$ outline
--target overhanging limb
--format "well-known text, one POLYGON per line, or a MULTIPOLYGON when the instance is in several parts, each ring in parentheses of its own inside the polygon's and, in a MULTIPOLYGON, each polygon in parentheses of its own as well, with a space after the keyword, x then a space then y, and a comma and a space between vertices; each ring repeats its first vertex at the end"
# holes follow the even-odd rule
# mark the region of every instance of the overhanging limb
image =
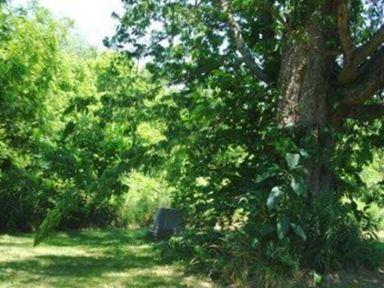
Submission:
POLYGON ((237 49, 240 54, 243 61, 250 70, 254 77, 268 84, 272 82, 271 78, 256 62, 253 56, 242 35, 241 27, 237 22, 229 10, 229 4, 227 0, 220 0, 221 9, 226 13, 227 23, 234 39, 235 40, 237 49))

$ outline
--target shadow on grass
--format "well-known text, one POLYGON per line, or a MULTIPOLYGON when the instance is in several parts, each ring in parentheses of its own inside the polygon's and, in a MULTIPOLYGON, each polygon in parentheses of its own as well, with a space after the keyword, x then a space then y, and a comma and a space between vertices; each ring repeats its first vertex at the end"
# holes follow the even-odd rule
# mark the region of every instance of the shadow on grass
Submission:
POLYGON ((366 255, 360 255, 365 258, 364 262, 371 262, 371 270, 364 267, 343 270, 336 274, 335 281, 327 285, 322 286, 324 287, 341 288, 384 288, 384 239, 371 240, 366 243, 368 248, 366 255))
POLYGON ((51 237, 44 243, 51 246, 57 246, 61 247, 68 246, 81 246, 90 248, 95 247, 93 248, 107 247, 119 245, 147 243, 149 239, 147 235, 147 231, 145 230, 130 231, 121 229, 112 229, 108 230, 86 230, 82 231, 70 230, 69 231, 56 234, 55 237, 51 237))
POLYGON ((117 284, 117 287, 183 287, 182 282, 185 275, 159 258, 159 253, 152 242, 148 238, 145 231, 108 230, 104 231, 90 231, 78 232, 72 231, 64 233, 59 233, 37 248, 31 247, 32 236, 18 235, 9 236, 6 240, 2 239, 0 246, 5 252, 9 249, 13 249, 6 258, 0 255, 0 283, 8 283, 12 287, 24 287, 25 284, 45 287, 44 285, 59 287, 82 287, 99 286, 108 287, 111 282, 117 284))
POLYGON ((117 258, 112 256, 93 257, 85 256, 61 256, 39 256, 32 258, 34 259, 19 261, 12 261, 0 264, 0 271, 3 269, 8 269, 20 272, 24 271, 35 275, 40 274, 46 276, 75 277, 100 276, 106 273, 123 271, 127 269, 142 268, 149 269, 157 265, 153 261, 150 256, 124 255, 126 256, 117 258))

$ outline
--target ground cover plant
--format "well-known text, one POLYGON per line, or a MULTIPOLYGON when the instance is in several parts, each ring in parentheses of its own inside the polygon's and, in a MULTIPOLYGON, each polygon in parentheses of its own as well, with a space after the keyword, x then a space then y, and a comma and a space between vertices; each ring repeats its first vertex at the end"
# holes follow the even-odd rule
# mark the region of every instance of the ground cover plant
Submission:
MULTIPOLYGON (((56 230, 102 228, 148 228, 158 206, 174 206, 184 214, 184 231, 161 245, 163 258, 183 261, 185 267, 205 273, 221 287, 269 287, 339 285, 332 275, 343 275, 344 271, 362 271, 372 279, 380 279, 384 259, 382 242, 384 194, 383 154, 384 24, 384 1, 338 0, 260 0, 238 1, 216 0, 187 1, 181 0, 124 0, 124 13, 112 15, 119 21, 115 36, 104 39, 109 51, 100 52, 71 36, 71 21, 57 19, 35 1, 25 8, 16 8, 3 1, 0 5, 0 232, 34 232, 35 250, 30 250, 31 264, 14 264, 15 253, 2 259, 4 281, 10 281, 10 273, 16 273, 15 286, 32 278, 15 270, 41 269, 56 276, 36 283, 61 286, 66 285, 57 273, 49 270, 51 256, 39 256, 40 247, 49 247, 57 239, 74 246, 73 256, 93 247, 78 247, 77 236, 86 242, 95 234, 95 246, 110 241, 122 256, 132 248, 124 244, 120 237, 136 238, 130 232, 73 232, 69 238, 49 238, 56 230)), ((66 276, 80 277, 102 286, 106 278, 97 279, 97 259, 85 259, 92 275, 78 275, 68 261, 61 267, 70 269, 66 276)), ((129 285, 118 277, 130 279, 118 254, 108 251, 118 285, 129 285)), ((160 279, 134 285, 176 285, 181 277, 160 279)), ((30 234, 9 237, 15 244, 14 251, 30 242, 30 234)), ((108 266, 103 251, 101 257, 102 266, 108 266)), ((140 264, 141 255, 129 254, 140 264)), ((150 251, 154 245, 144 242, 150 251)))

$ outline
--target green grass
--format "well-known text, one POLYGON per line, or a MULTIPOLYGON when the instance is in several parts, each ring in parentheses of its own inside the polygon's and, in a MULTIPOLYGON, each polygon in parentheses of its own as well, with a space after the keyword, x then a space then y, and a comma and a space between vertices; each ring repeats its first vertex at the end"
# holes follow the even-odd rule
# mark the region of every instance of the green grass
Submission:
POLYGON ((163 262, 159 257, 159 253, 155 248, 155 244, 147 239, 145 231, 136 231, 118 230, 99 230, 59 233, 50 238, 47 242, 33 248, 33 234, 0 235, 0 287, 119 287, 212 287, 211 283, 202 277, 187 275, 181 265, 163 262))
MULTIPOLYGON (((384 260, 378 260, 383 262, 377 269, 371 270, 364 269, 363 267, 359 269, 341 271, 332 276, 333 279, 332 284, 323 286, 329 288, 384 288, 384 260)), ((379 239, 371 243, 372 247, 376 252, 375 258, 376 256, 379 259, 384 259, 384 231, 378 232, 379 239)))
MULTIPOLYGON (((0 235, 0 287, 92 287, 152 287, 194 287, 199 288, 215 286, 203 277, 187 274, 181 264, 171 263, 165 263, 159 256, 159 252, 156 248, 156 244, 148 239, 145 231, 130 231, 119 229, 111 230, 92 230, 76 231, 56 234, 46 242, 37 247, 33 247, 33 235, 27 234, 0 235)), ((384 287, 384 267, 380 267, 377 271, 369 271, 362 269, 355 271, 342 271, 336 274, 336 279, 330 287, 336 288, 375 288, 384 287)), ((377 243, 379 250, 384 251, 384 244, 383 239, 377 243)), ((384 237, 384 233, 379 233, 380 237, 384 237)))

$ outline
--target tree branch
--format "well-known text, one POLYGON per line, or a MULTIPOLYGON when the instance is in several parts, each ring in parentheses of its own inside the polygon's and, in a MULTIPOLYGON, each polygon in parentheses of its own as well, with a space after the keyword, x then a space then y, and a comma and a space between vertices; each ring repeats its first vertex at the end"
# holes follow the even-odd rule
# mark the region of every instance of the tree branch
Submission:
POLYGON ((368 58, 373 56, 373 55, 380 47, 384 42, 384 24, 378 30, 371 38, 368 42, 361 46, 353 50, 352 54, 345 59, 344 67, 340 74, 339 73, 338 81, 341 86, 345 84, 350 83, 355 80, 358 76, 359 72, 359 68, 368 58))
POLYGON ((384 47, 377 51, 367 63, 360 68, 358 75, 355 81, 351 84, 345 87, 341 88, 338 92, 345 96, 343 100, 342 99, 342 104, 351 105, 357 105, 362 104, 382 89, 384 88, 384 47))
POLYGON ((225 12, 227 19, 227 23, 229 27, 233 37, 236 42, 236 46, 244 62, 251 71, 254 77, 268 84, 272 82, 269 76, 256 62, 253 56, 242 35, 241 27, 237 22, 233 16, 229 11, 229 4, 227 0, 220 0, 221 9, 225 12))
POLYGON ((338 21, 338 26, 339 36, 344 56, 344 61, 345 63, 349 63, 351 59, 354 48, 354 45, 352 40, 348 23, 349 19, 349 15, 348 2, 350 1, 344 0, 339 4, 338 9, 337 17, 338 21))
POLYGON ((354 62, 357 66, 363 62, 377 50, 384 42, 384 25, 382 25, 378 31, 373 35, 370 41, 369 41, 365 44, 357 48, 354 53, 354 62))

